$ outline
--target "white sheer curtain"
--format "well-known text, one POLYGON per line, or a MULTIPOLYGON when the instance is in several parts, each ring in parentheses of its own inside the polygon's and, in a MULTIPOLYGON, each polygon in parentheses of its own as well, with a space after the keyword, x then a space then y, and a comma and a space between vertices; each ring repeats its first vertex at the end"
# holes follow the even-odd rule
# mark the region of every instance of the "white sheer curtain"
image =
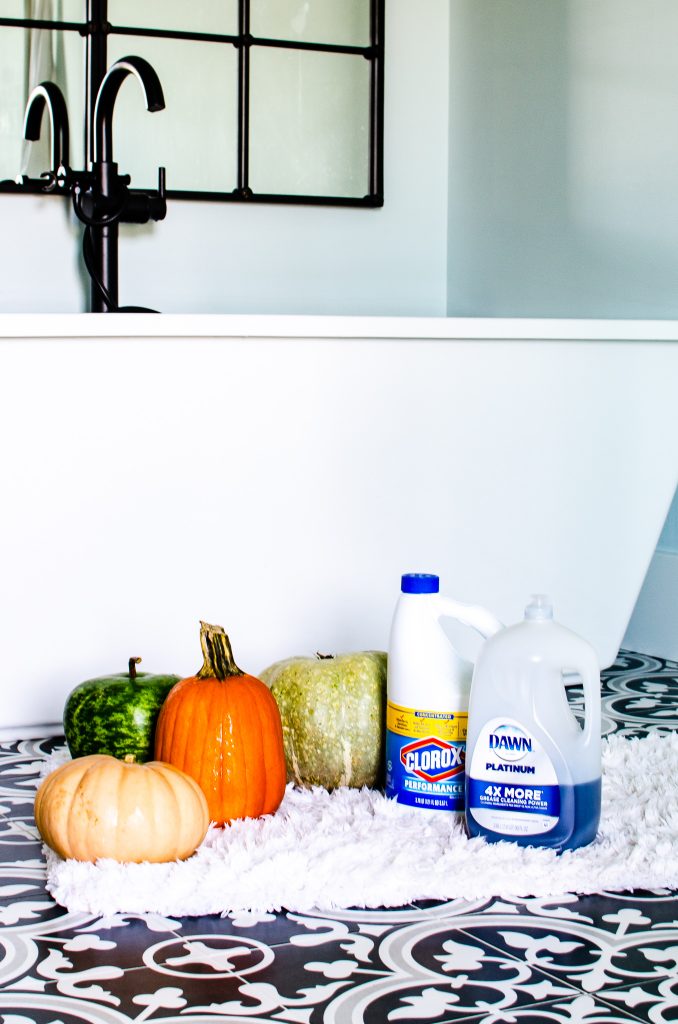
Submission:
MULTIPOLYGON (((52 30, 34 29, 27 33, 27 39, 25 60, 26 76, 26 100, 35 86, 47 80, 56 82, 56 35, 52 30)), ((36 176, 50 168, 49 132, 43 125, 40 142, 23 142, 21 162, 21 174, 36 176)), ((55 20, 58 12, 58 0, 25 0, 25 16, 32 19, 55 20)))

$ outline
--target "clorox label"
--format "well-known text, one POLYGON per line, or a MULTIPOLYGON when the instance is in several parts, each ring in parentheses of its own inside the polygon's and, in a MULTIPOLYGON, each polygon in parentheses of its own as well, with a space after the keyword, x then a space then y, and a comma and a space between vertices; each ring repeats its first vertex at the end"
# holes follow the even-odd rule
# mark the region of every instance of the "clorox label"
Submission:
POLYGON ((461 812, 464 806, 464 788, 465 744, 467 729, 467 713, 429 711, 406 708, 389 702, 387 708, 386 753, 386 796, 394 797, 401 803, 426 808, 461 812))
POLYGON ((408 772, 418 777, 431 782, 441 781, 463 772, 464 768, 463 748, 459 745, 451 744, 437 738, 431 737, 424 740, 420 740, 402 747, 400 753, 400 761, 408 772))

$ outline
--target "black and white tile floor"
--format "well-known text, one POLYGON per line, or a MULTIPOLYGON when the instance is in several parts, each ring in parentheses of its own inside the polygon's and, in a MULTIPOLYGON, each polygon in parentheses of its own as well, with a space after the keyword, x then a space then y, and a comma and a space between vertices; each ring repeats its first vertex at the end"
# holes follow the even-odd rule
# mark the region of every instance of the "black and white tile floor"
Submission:
MULTIPOLYGON (((0 743, 0 1021, 4 1024, 122 1024, 129 1021, 192 1024, 221 1021, 351 1024, 420 1021, 443 1024, 459 1021, 581 1024, 678 1021, 678 901, 671 891, 604 893, 580 897, 417 903, 397 910, 191 918, 119 915, 104 919, 68 913, 51 900, 44 887, 45 867, 31 809, 42 758, 61 742, 37 739, 0 743)), ((603 678, 603 732, 635 736, 678 729, 678 664, 624 652, 603 678)))

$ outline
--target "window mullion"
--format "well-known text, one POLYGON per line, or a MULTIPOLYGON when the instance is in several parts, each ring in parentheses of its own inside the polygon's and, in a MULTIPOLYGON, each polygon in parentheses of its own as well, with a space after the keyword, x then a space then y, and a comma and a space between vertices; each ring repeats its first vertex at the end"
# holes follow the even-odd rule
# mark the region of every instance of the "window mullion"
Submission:
POLYGON ((371 0, 371 11, 370 24, 372 57, 370 71, 370 118, 369 193, 379 201, 383 202, 383 153, 384 93, 384 28, 385 0, 371 0))
POLYGON ((86 0, 86 58, 85 103, 85 166, 91 166, 95 158, 94 125, 94 108, 99 88, 107 70, 107 37, 109 29, 108 18, 108 0, 86 0))
POLYGON ((249 137, 250 101, 250 0, 239 0, 239 52, 238 117, 238 191, 241 196, 245 197, 250 194, 249 181, 249 137))

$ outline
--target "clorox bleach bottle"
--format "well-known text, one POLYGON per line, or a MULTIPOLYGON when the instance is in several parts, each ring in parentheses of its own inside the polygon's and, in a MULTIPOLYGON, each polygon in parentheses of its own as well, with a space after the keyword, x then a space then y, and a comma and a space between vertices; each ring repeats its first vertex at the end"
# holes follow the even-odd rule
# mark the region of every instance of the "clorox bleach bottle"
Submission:
POLYGON ((467 746, 466 813, 470 836, 484 835, 488 841, 510 840, 522 845, 544 846, 559 851, 583 846, 593 841, 599 825, 601 800, 601 705, 599 664, 593 648, 576 634, 553 621, 553 609, 546 595, 534 595, 526 608, 524 621, 501 631, 484 644, 475 664, 470 703, 467 746), (577 672, 582 677, 585 701, 585 721, 582 729, 570 708, 564 686, 564 673, 577 672))
POLYGON ((386 795, 411 806, 462 813, 464 806, 464 773, 468 704, 473 665, 456 651, 440 625, 440 618, 450 617, 475 629, 485 638, 502 629, 502 624, 487 611, 479 607, 462 604, 439 594, 439 577, 432 574, 411 573, 402 576, 401 593, 394 614, 389 645, 387 677, 386 755, 386 795))

